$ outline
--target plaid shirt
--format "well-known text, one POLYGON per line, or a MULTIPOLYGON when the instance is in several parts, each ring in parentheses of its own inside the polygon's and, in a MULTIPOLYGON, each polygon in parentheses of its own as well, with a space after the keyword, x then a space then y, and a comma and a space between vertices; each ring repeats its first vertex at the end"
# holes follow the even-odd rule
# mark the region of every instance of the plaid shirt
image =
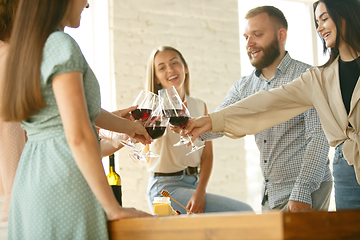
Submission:
MULTIPOLYGON (((284 123, 263 131, 255 135, 255 140, 260 152, 260 163, 264 179, 263 192, 264 197, 267 193, 270 208, 273 208, 289 200, 312 204, 311 193, 319 189, 321 183, 325 181, 332 181, 332 176, 329 167, 328 152, 329 154, 329 145, 321 126, 316 110, 313 108, 284 123)), ((261 90, 267 90, 279 87, 298 77, 311 66, 292 59, 287 52, 277 68, 274 76, 268 80, 264 78, 260 71, 254 70, 249 76, 243 77, 233 85, 223 102, 215 111, 218 111, 236 102, 261 90)), ((204 141, 223 136, 221 134, 213 134, 208 132, 200 136, 204 141)))

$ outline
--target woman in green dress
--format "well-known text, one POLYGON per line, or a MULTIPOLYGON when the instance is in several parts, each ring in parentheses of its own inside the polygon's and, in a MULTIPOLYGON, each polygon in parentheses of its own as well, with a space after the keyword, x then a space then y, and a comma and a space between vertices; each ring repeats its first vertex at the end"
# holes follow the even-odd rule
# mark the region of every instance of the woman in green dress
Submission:
POLYGON ((77 28, 80 23, 80 16, 88 0, 20 0, 11 38, 6 71, 0 94, 0 115, 4 121, 21 121, 22 128, 27 132, 28 138, 19 163, 13 187, 10 209, 8 232, 8 239, 108 239, 106 221, 132 217, 146 217, 151 215, 134 209, 120 207, 111 190, 102 167, 100 149, 95 126, 114 131, 124 133, 144 143, 149 143, 150 138, 141 124, 117 116, 101 109, 99 85, 94 75, 83 56, 76 42, 68 35, 63 32, 65 26, 77 28))

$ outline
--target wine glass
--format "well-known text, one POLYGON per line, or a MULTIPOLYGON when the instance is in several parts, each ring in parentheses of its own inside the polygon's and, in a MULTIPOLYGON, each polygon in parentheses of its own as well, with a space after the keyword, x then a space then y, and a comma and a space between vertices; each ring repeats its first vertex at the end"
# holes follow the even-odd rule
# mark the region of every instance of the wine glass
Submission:
POLYGON ((154 105, 155 102, 158 101, 158 96, 155 94, 151 92, 147 92, 143 90, 138 96, 135 100, 132 106, 138 105, 137 110, 136 108, 133 112, 132 110, 131 113, 135 120, 140 120, 145 121, 148 119, 152 112, 154 105))
POLYGON ((100 138, 109 142, 113 147, 118 148, 121 142, 125 140, 129 137, 125 134, 121 133, 119 133, 112 131, 100 128, 98 132, 99 138, 100 138))
MULTIPOLYGON (((183 129, 185 128, 187 123, 190 118, 190 113, 186 106, 182 101, 175 88, 172 86, 171 88, 163 89, 159 90, 159 95, 162 101, 161 101, 164 114, 169 119, 169 123, 173 126, 183 129)), ((194 144, 191 140, 190 136, 186 139, 180 135, 180 141, 172 146, 178 146, 186 144, 190 142, 192 146, 192 148, 190 152, 185 155, 188 155, 204 147, 204 145, 199 147, 194 144)))
MULTIPOLYGON (((183 128, 185 127, 190 115, 190 113, 182 102, 180 97, 177 93, 176 89, 173 86, 172 88, 164 89, 159 90, 159 97, 160 95, 162 101, 161 102, 163 108, 164 114, 169 120, 170 124, 177 127, 183 128)), ((190 141, 180 135, 180 140, 179 142, 174 144, 174 146, 178 146, 186 144, 190 141)))
MULTIPOLYGON (((152 139, 156 139, 159 138, 164 135, 167 126, 169 121, 169 119, 164 116, 163 113, 161 105, 158 102, 156 109, 154 109, 148 120, 144 122, 144 126, 148 133, 152 139)), ((148 153, 143 153, 142 154, 143 150, 139 151, 134 151, 131 153, 129 153, 129 157, 136 162, 140 162, 144 163, 148 157, 158 157, 160 156, 154 153, 149 149, 148 153)))
MULTIPOLYGON (((152 111, 153 105, 157 98, 157 95, 151 92, 148 92, 144 90, 142 90, 137 96, 134 101, 132 105, 133 106, 138 106, 136 110, 131 111, 131 113, 135 120, 139 120, 144 121, 148 119, 152 111)), ((136 147, 135 144, 132 139, 128 137, 129 138, 121 138, 120 143, 131 148, 136 151, 136 147)))

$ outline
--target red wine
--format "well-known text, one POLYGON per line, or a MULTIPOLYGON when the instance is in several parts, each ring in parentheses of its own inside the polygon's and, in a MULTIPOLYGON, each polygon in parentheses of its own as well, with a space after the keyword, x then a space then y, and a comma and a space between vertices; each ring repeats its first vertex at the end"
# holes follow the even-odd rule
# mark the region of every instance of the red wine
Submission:
POLYGON ((137 109, 133 111, 131 111, 131 113, 136 120, 147 120, 151 114, 152 112, 152 110, 150 109, 137 109))
POLYGON ((156 127, 150 126, 152 127, 145 127, 148 133, 151 137, 153 139, 159 138, 160 137, 164 134, 166 127, 164 126, 162 127, 158 126, 154 126, 156 127))
POLYGON ((189 117, 185 116, 171 116, 169 120, 170 124, 171 124, 178 127, 183 128, 185 127, 189 119, 189 117))

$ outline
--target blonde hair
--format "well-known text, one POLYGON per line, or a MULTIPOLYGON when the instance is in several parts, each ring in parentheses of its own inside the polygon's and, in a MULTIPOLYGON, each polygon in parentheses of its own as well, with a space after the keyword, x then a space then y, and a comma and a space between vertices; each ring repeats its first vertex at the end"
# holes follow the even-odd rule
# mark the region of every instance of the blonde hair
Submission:
POLYGON ((42 108, 47 107, 42 95, 40 83, 40 71, 44 46, 47 39, 51 33, 55 31, 63 18, 69 5, 70 0, 20 0, 15 19, 14 25, 10 39, 10 46, 7 61, 7 65, 5 73, 5 79, 0 90, 0 115, 4 121, 19 121, 26 120, 42 108))
POLYGON ((184 65, 188 70, 188 73, 185 74, 185 79, 184 83, 185 93, 190 96, 190 74, 189 70, 188 65, 182 54, 176 49, 170 46, 160 46, 152 51, 147 64, 147 71, 146 86, 146 90, 152 92, 156 94, 158 93, 158 90, 162 89, 161 85, 156 83, 155 80, 156 79, 154 67, 154 59, 158 52, 162 52, 166 50, 170 50, 176 52, 179 56, 184 65))

